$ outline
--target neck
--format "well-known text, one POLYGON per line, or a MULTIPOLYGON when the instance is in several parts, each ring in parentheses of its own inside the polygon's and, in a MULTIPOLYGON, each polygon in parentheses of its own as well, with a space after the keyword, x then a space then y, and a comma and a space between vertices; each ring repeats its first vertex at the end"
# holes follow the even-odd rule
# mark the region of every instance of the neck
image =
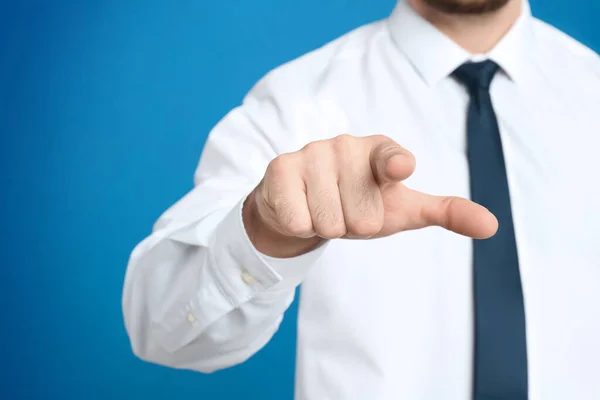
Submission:
POLYGON ((443 33, 471 54, 483 54, 489 52, 511 28, 521 14, 522 0, 512 0, 499 10, 484 14, 472 15, 443 13, 429 6, 422 0, 407 0, 413 9, 443 33))

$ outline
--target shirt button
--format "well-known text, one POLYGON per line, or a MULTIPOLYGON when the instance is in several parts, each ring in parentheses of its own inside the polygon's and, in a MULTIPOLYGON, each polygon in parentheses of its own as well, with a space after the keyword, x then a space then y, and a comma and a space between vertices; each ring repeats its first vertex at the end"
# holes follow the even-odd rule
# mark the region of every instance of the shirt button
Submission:
POLYGON ((195 315, 191 312, 188 312, 187 317, 187 321, 191 324, 195 323, 196 319, 195 315))
POLYGON ((243 271, 242 274, 242 280, 248 285, 252 285, 256 283, 256 281, 254 277, 247 271, 243 271))

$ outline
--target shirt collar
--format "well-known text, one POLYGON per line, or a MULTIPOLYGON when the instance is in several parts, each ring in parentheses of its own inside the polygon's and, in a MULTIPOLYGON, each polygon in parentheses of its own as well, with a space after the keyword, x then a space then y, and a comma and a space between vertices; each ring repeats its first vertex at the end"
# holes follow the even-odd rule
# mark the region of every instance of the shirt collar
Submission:
POLYGON ((392 36, 400 50, 407 56, 409 60, 428 85, 434 85, 451 74, 459 65, 471 60, 490 59, 496 62, 512 81, 518 82, 522 79, 526 71, 528 59, 531 55, 530 47, 531 35, 531 12, 528 0, 524 0, 521 15, 509 31, 489 53, 481 55, 472 55, 423 18, 404 0, 398 0, 397 5, 389 19, 389 24, 392 36))

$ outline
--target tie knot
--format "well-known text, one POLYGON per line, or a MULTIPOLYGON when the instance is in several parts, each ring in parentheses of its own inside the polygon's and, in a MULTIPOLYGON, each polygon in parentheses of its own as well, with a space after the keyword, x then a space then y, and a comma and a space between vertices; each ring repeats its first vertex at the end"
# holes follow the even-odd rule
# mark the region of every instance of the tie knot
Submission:
POLYGON ((499 67, 494 61, 488 60, 480 62, 468 62, 461 65, 453 72, 453 76, 466 86, 471 91, 476 90, 480 88, 488 90, 495 74, 498 71, 499 67))

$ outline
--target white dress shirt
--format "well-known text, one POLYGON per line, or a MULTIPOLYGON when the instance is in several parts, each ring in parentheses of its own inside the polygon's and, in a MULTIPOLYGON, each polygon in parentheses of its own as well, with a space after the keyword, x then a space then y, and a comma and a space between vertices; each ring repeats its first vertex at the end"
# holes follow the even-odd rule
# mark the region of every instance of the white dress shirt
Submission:
POLYGON ((280 154, 298 150, 306 143, 348 133, 358 136, 385 134, 416 154, 417 170, 406 182, 409 187, 434 194, 470 196, 466 152, 467 93, 449 74, 465 61, 487 58, 502 66, 490 88, 501 131, 512 201, 526 311, 530 400, 600 400, 600 60, 597 54, 550 26, 532 17, 527 2, 517 23, 489 54, 471 56, 400 1, 389 18, 361 27, 315 51, 270 72, 251 90, 241 105, 226 115, 210 134, 195 175, 195 188, 162 215, 151 233, 131 254, 124 287, 123 310, 134 353, 145 361, 207 373, 241 363, 265 346, 277 329, 298 285, 302 283, 298 327, 296 400, 318 400, 467 400, 472 396, 473 345, 472 240, 436 227, 365 241, 334 240, 303 256, 280 260, 260 254, 248 240, 241 218, 241 203, 261 179, 270 160, 280 154))

